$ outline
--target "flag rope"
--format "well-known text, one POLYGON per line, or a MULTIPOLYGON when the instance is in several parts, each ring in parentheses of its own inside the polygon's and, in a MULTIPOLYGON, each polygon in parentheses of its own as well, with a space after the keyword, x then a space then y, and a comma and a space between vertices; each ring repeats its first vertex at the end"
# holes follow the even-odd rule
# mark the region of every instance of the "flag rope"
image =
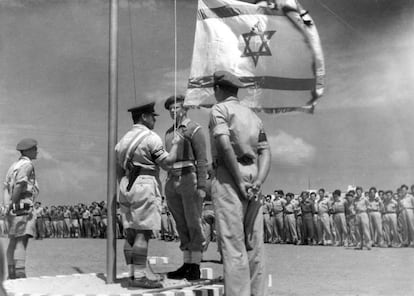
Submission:
POLYGON ((133 38, 132 29, 132 24, 131 9, 130 0, 128 0, 128 9, 129 27, 130 39, 130 43, 131 61, 133 78, 134 96, 134 101, 136 106, 137 102, 137 97, 136 82, 136 78, 134 56, 134 46, 133 42, 134 42, 133 38))
MULTIPOLYGON (((177 0, 174 0, 174 104, 178 103, 177 102, 177 0)), ((177 115, 176 108, 174 108, 174 134, 175 134, 177 127, 177 115)))

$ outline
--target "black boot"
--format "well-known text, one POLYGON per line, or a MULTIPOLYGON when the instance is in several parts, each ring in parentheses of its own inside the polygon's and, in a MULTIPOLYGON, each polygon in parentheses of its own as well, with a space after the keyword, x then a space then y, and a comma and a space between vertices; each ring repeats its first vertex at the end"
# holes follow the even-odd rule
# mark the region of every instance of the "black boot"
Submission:
POLYGON ((169 272, 167 273, 167 277, 171 279, 182 279, 186 277, 187 271, 189 269, 189 265, 191 264, 185 263, 182 266, 175 271, 169 272))
POLYGON ((200 270, 200 265, 198 264, 189 264, 188 266, 187 272, 185 276, 186 279, 190 281, 199 280, 201 275, 200 270))
POLYGON ((8 265, 8 279, 16 279, 16 274, 15 265, 8 265))

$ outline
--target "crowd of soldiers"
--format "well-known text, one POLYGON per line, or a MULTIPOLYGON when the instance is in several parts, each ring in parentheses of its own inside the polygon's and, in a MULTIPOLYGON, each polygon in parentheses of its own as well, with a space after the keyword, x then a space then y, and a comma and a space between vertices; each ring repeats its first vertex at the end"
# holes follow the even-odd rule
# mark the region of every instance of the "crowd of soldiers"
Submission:
MULTIPOLYGON (((36 219, 36 232, 35 239, 52 238, 106 238, 107 216, 107 208, 105 202, 93 202, 89 205, 81 203, 72 206, 62 205, 42 206, 41 202, 37 201, 34 205, 33 213, 36 219)), ((0 224, 1 230, 0 234, 7 234, 8 230, 4 217, 5 217, 3 208, 0 217, 0 224)))
POLYGON ((328 245, 371 249, 371 247, 414 247, 414 185, 411 186, 411 192, 408 192, 408 185, 403 185, 395 191, 389 190, 378 190, 373 186, 365 193, 361 187, 349 190, 344 194, 338 189, 329 194, 322 188, 317 191, 305 191, 298 195, 291 193, 284 194, 283 190, 275 190, 273 195, 266 195, 263 207, 264 229, 264 243, 287 243, 299 245, 328 245))
MULTIPOLYGON (((52 238, 106 238, 106 230, 108 221, 107 216, 107 208, 105 201, 99 202, 95 201, 88 205, 83 203, 79 203, 73 206, 63 205, 42 206, 42 202, 35 202, 33 214, 36 216, 36 230, 35 239, 52 238)), ((165 199, 163 199, 161 212, 162 214, 161 232, 153 235, 163 240, 170 241, 178 241, 178 234, 175 222, 166 204, 165 199)), ((8 232, 8 226, 5 218, 6 210, 4 206, 0 206, 0 236, 7 236, 8 232)), ((124 238, 124 233, 122 219, 118 207, 116 213, 116 238, 120 239, 124 238)))

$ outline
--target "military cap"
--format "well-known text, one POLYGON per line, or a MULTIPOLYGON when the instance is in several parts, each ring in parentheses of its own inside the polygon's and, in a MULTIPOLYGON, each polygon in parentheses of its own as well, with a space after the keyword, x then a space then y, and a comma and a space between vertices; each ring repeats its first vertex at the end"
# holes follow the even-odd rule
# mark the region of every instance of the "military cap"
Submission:
POLYGON ((130 112, 133 114, 152 114, 155 116, 159 116, 159 114, 155 113, 155 108, 154 110, 155 102, 151 102, 153 103, 148 103, 134 107, 128 109, 128 112, 130 112))
POLYGON ((184 102, 185 98, 184 95, 179 95, 175 96, 173 95, 166 99, 164 106, 165 108, 165 109, 169 110, 170 105, 176 103, 180 103, 184 102))
POLYGON ((213 74, 214 80, 214 85, 231 86, 229 87, 239 88, 243 88, 246 86, 239 79, 238 77, 227 71, 217 71, 213 74))
POLYGON ((18 142, 18 144, 16 146, 16 150, 20 151, 24 151, 32 148, 36 146, 37 146, 37 141, 35 139, 29 138, 25 138, 18 142))

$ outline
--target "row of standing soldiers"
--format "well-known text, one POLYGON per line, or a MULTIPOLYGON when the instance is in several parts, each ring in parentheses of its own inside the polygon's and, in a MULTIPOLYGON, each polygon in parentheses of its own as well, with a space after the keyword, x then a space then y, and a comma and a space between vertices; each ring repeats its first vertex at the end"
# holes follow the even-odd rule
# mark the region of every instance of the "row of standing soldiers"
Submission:
MULTIPOLYGON (((274 196, 267 195, 263 206, 264 228, 264 239, 266 243, 289 243, 307 245, 330 245, 363 248, 371 249, 372 246, 385 247, 403 247, 414 246, 414 198, 412 193, 408 193, 408 186, 403 185, 394 192, 390 190, 377 192, 374 186, 364 195, 362 187, 357 187, 356 190, 351 190, 342 197, 340 190, 335 190, 330 197, 323 188, 316 193, 302 192, 297 198, 291 193, 284 194, 282 190, 276 190, 274 196)), ((413 192, 414 185, 410 188, 413 192)))
MULTIPOLYGON (((89 206, 82 203, 74 206, 42 206, 40 202, 36 201, 34 205, 33 213, 35 217, 35 239, 52 238, 102 238, 106 237, 107 217, 107 208, 104 202, 93 202, 89 206)), ((7 234, 8 230, 7 223, 1 223, 1 228, 2 234, 7 234)))

